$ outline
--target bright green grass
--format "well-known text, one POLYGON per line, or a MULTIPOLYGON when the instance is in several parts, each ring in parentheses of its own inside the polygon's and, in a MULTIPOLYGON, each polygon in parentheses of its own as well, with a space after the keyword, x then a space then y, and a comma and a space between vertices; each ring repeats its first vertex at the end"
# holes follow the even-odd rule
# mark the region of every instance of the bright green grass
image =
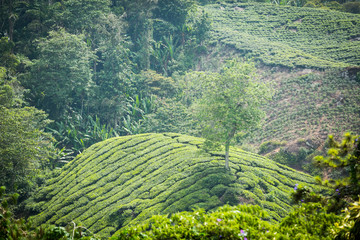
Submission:
POLYGON ((117 230, 126 225, 140 222, 156 214, 164 214, 200 208, 209 210, 228 203, 232 205, 247 203, 257 204, 269 211, 272 220, 277 220, 286 215, 290 210, 290 195, 295 184, 304 184, 317 191, 321 190, 310 176, 271 161, 263 157, 240 150, 235 148, 231 149, 230 158, 231 173, 224 170, 224 158, 222 152, 208 153, 198 147, 203 143, 203 139, 182 135, 166 134, 146 134, 114 138, 98 143, 92 146, 67 165, 42 187, 27 204, 27 209, 39 212, 31 219, 37 224, 47 223, 59 225, 65 225, 73 221, 86 227, 101 236, 109 236, 117 230))
POLYGON ((268 65, 277 65, 291 67, 324 68, 333 67, 340 68, 360 65, 360 15, 327 10, 281 6, 259 3, 238 3, 234 4, 217 4, 205 6, 205 10, 209 13, 213 21, 211 34, 213 40, 231 46, 244 54, 254 58, 268 65))

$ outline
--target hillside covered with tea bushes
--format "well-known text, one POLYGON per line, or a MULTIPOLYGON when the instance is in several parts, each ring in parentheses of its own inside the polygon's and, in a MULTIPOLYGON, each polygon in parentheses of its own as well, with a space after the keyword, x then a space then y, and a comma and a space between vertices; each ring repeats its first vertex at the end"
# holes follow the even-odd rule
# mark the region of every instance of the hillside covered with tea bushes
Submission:
POLYGON ((230 163, 231 171, 227 172, 224 168, 224 157, 222 152, 208 152, 201 148, 204 139, 177 134, 165 133, 163 134, 145 134, 114 138, 93 145, 59 171, 40 188, 27 203, 27 209, 36 215, 31 218, 34 224, 40 224, 47 223, 61 226, 73 221, 86 227, 101 236, 109 236, 121 228, 129 224, 139 223, 157 214, 164 214, 200 208, 207 210, 214 209, 227 203, 232 205, 241 204, 257 204, 269 212, 268 220, 279 220, 291 210, 290 196, 294 189, 295 184, 301 184, 317 191, 322 189, 315 184, 312 177, 257 155, 246 152, 236 148, 232 148, 230 154, 230 163))
POLYGON ((260 128, 256 130, 251 141, 256 142, 263 142, 275 139, 282 141, 290 141, 302 139, 311 139, 318 145, 325 141, 329 134, 335 134, 340 137, 342 132, 356 132, 360 130, 360 125, 357 120, 360 109, 360 84, 355 80, 338 71, 321 72, 304 70, 303 72, 293 73, 284 73, 279 79, 273 78, 274 83, 277 89, 272 100, 264 108, 267 113, 266 119, 264 125, 260 128))
POLYGON ((212 19, 211 39, 232 47, 238 51, 238 54, 252 57, 267 65, 304 68, 339 68, 359 66, 360 64, 359 56, 360 52, 360 16, 356 14, 345 13, 336 11, 316 9, 307 7, 303 8, 260 3, 239 3, 226 3, 206 5, 204 9, 208 12, 212 19))

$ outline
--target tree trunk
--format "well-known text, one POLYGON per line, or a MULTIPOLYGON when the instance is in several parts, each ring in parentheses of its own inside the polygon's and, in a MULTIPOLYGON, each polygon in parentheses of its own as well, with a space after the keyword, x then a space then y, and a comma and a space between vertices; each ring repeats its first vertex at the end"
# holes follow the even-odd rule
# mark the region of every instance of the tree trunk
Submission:
POLYGON ((225 169, 229 171, 230 170, 229 163, 229 154, 230 140, 227 140, 225 144, 225 169))
POLYGON ((233 137, 234 137, 237 130, 237 126, 235 124, 234 127, 233 127, 228 135, 228 136, 225 143, 225 166, 226 170, 230 171, 229 162, 229 150, 231 141, 233 137))
POLYGON ((153 38, 153 21, 150 19, 149 18, 148 23, 146 37, 146 42, 145 47, 146 54, 145 59, 146 57, 145 68, 146 70, 150 69, 150 55, 151 55, 150 51, 151 47, 150 42, 153 38))
POLYGON ((8 17, 9 23, 8 21, 9 25, 9 39, 12 43, 13 39, 13 36, 14 26, 16 19, 16 17, 14 13, 13 12, 13 3, 14 5, 13 1, 10 1, 9 6, 9 19, 8 17))

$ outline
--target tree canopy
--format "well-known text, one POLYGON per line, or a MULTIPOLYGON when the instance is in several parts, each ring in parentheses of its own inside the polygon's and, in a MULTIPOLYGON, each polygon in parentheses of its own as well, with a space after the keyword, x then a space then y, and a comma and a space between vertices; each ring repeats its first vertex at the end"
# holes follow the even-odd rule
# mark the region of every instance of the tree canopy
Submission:
POLYGON ((260 107, 271 98, 271 91, 266 84, 257 81, 255 73, 255 67, 253 63, 247 62, 243 62, 234 59, 226 62, 219 73, 211 73, 199 75, 201 87, 203 91, 202 95, 195 105, 196 114, 202 126, 202 134, 209 140, 219 142, 225 145, 225 157, 226 161, 225 166, 229 170, 228 160, 229 162, 229 149, 231 142, 236 134, 240 131, 249 131, 252 127, 257 127, 264 117, 264 112, 260 107))
POLYGON ((39 59, 35 60, 31 68, 30 74, 23 81, 24 85, 31 90, 29 97, 31 101, 37 107, 46 110, 52 119, 59 119, 72 108, 82 109, 85 102, 93 89, 93 85, 91 63, 95 60, 95 56, 80 36, 67 33, 63 28, 58 31, 53 31, 49 33, 49 37, 40 41, 38 45, 39 49, 39 59))

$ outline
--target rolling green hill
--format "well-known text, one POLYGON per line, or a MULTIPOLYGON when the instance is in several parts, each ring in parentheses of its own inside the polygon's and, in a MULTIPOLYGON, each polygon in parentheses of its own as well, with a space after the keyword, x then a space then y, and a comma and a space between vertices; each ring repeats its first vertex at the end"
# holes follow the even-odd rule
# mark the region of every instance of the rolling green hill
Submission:
POLYGON ((336 11, 273 5, 261 3, 241 3, 227 4, 224 3, 220 4, 206 5, 205 9, 209 14, 213 22, 211 34, 213 41, 232 47, 243 55, 251 56, 267 65, 275 66, 315 68, 339 68, 356 66, 360 66, 360 16, 356 14, 345 13, 336 11))
POLYGON ((80 223, 101 236, 107 236, 112 234, 117 230, 128 224, 141 222, 155 214, 173 213, 200 207, 209 210, 228 203, 232 205, 244 203, 257 204, 269 211, 271 218, 277 220, 286 215, 291 208, 290 203, 290 194, 296 184, 302 184, 310 187, 317 191, 321 190, 310 176, 274 162, 263 157, 234 148, 230 152, 231 173, 224 171, 224 157, 222 152, 206 152, 200 147, 205 140, 178 134, 165 133, 163 134, 146 134, 114 138, 93 145, 49 179, 44 186, 39 189, 27 203, 27 210, 38 214, 32 217, 35 224, 49 223, 59 225, 65 225, 73 221, 80 223))

